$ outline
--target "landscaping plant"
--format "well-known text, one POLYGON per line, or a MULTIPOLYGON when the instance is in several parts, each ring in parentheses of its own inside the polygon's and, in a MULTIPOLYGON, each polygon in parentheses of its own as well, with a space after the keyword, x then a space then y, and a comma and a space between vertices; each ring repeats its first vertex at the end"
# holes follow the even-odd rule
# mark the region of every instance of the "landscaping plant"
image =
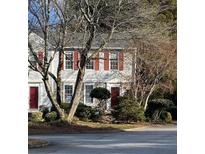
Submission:
POLYGON ((101 87, 96 87, 98 88, 95 88, 91 91, 90 96, 91 98, 95 98, 99 100, 99 102, 98 106, 100 110, 104 111, 106 108, 106 103, 107 99, 109 99, 111 95, 110 91, 105 88, 101 87))
POLYGON ((120 97, 119 100, 119 104, 115 106, 113 113, 112 111, 113 116, 116 120, 130 122, 134 122, 141 121, 145 120, 144 111, 142 107, 137 103, 135 99, 125 96, 124 97, 120 97))
POLYGON ((37 112, 33 112, 32 114, 31 121, 34 122, 43 122, 43 113, 39 111, 37 112))

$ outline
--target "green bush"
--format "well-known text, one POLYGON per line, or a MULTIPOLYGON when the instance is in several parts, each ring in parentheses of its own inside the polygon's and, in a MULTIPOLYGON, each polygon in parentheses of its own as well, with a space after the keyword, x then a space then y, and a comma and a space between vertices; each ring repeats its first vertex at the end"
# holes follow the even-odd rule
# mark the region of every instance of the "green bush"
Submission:
POLYGON ((95 122, 99 121, 99 120, 102 116, 103 114, 104 116, 104 112, 96 108, 92 108, 91 113, 90 119, 95 122))
POLYGON ((117 120, 130 122, 134 122, 141 121, 145 120, 144 113, 144 112, 143 108, 139 106, 139 105, 135 100, 135 99, 128 97, 120 97, 119 100, 119 102, 114 109, 114 111, 112 113, 114 118, 117 120))
POLYGON ((57 118, 57 113, 55 111, 51 111, 53 112, 50 112, 45 115, 45 119, 47 122, 51 122, 56 120, 57 118))
POLYGON ((150 100, 148 104, 148 106, 145 112, 145 116, 150 119, 154 121, 160 120, 160 114, 163 112, 161 111, 166 111, 168 109, 172 106, 173 106, 174 103, 171 100, 167 99, 152 99, 154 100, 150 100))
POLYGON ((165 111, 161 113, 160 118, 161 120, 167 123, 170 123, 172 121, 172 117, 170 112, 165 111))
POLYGON ((70 106, 71 108, 70 103, 62 103, 61 102, 60 107, 65 110, 66 113, 69 113, 70 108, 70 106))
POLYGON ((34 122, 42 122, 43 120, 43 113, 39 111, 37 112, 33 112, 32 114, 31 121, 34 122))
POLYGON ((88 118, 89 119, 91 115, 91 107, 85 105, 81 103, 80 103, 77 108, 75 115, 80 118, 88 118))
POLYGON ((110 98, 111 94, 110 91, 105 88, 101 87, 96 87, 98 88, 95 88, 91 91, 90 96, 91 98, 95 98, 99 100, 99 102, 98 106, 99 110, 105 111, 106 109, 106 100, 110 98))
POLYGON ((77 110, 76 111, 75 116, 76 116, 82 120, 87 121, 90 119, 94 121, 96 121, 102 114, 102 112, 95 108, 93 108, 82 103, 81 102, 78 106, 77 110))
POLYGON ((109 99, 111 95, 109 90, 105 89, 107 88, 100 87, 96 87, 98 88, 95 88, 91 91, 90 96, 91 98, 95 98, 100 100, 104 100, 109 99))

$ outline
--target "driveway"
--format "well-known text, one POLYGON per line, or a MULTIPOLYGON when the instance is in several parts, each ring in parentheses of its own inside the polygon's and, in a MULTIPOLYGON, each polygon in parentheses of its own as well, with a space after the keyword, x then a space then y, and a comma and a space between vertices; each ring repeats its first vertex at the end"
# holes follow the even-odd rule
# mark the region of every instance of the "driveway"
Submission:
POLYGON ((112 133, 80 134, 66 134, 56 135, 34 135, 28 137, 30 138, 35 138, 47 140, 50 144, 48 146, 43 148, 29 149, 29 154, 177 154, 176 127, 169 127, 167 128, 155 128, 133 129, 128 131, 116 133, 112 133))

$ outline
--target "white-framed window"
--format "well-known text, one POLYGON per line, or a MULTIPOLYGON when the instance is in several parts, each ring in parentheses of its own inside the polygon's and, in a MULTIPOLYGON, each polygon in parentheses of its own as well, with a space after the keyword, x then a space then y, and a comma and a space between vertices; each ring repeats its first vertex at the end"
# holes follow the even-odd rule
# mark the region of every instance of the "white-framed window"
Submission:
POLYGON ((65 69, 73 69, 73 52, 68 52, 66 53, 65 54, 65 69))
MULTIPOLYGON (((94 60, 92 58, 86 65, 86 69, 94 69, 94 60)), ((93 53, 88 53, 88 57, 90 57, 92 54, 93 53)))
POLYGON ((113 70, 117 70, 118 68, 118 52, 114 52, 116 53, 110 53, 110 69, 113 70))
POLYGON ((93 89, 93 85, 85 85, 85 103, 93 103, 93 98, 90 97, 90 94, 93 89))
POLYGON ((65 85, 65 101, 69 103, 71 102, 73 91, 73 86, 71 85, 65 85))
POLYGON ((86 69, 94 69, 94 60, 90 60, 86 65, 86 69))

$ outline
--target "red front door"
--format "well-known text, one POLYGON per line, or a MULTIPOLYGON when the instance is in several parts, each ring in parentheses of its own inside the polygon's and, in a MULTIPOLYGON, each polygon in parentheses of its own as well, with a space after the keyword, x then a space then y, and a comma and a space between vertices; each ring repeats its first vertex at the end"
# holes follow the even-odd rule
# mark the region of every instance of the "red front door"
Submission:
POLYGON ((119 87, 111 87, 111 105, 112 109, 116 104, 117 106, 117 98, 119 95, 120 90, 119 87))
POLYGON ((30 109, 38 109, 38 87, 30 87, 30 109))

